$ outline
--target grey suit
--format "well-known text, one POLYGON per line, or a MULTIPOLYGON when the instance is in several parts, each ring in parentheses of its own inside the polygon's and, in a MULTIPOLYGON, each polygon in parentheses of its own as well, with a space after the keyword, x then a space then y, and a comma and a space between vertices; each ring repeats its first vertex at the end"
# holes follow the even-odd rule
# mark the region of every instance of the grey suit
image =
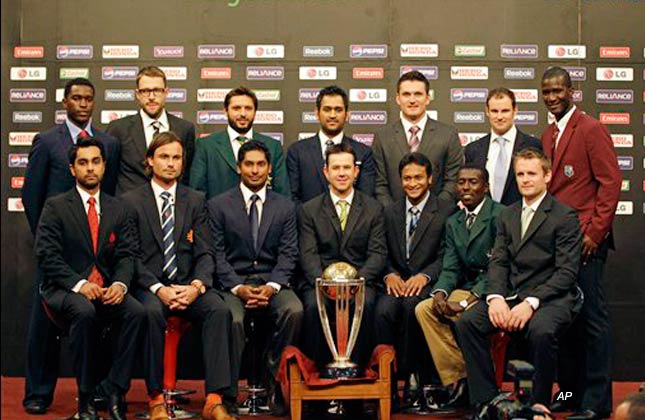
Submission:
MULTIPOLYGON (((440 198, 456 201, 455 188, 458 171, 463 162, 463 152, 456 128, 432 119, 428 118, 421 140, 418 151, 428 157, 432 163, 434 184, 432 192, 440 198)), ((372 148, 376 165, 376 198, 385 206, 405 198, 397 168, 402 157, 409 152, 406 133, 400 119, 376 133, 372 148)))

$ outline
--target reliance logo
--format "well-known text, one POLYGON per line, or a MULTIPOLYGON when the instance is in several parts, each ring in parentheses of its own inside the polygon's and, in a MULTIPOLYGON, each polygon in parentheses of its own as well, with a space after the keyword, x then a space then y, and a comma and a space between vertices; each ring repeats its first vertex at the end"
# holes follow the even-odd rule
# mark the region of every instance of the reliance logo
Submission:
POLYGON ((321 88, 300 88, 298 98, 299 96, 299 102, 304 103, 312 103, 316 101, 319 92, 320 92, 321 88))
POLYGON ((500 56, 503 58, 507 58, 511 59, 518 58, 524 59, 533 58, 538 58, 538 45, 532 44, 502 44, 500 47, 500 56))
POLYGON ((387 123, 387 111, 354 111, 350 113, 349 124, 382 125, 387 123))
POLYGON ((221 59, 231 59, 235 58, 235 45, 198 45, 198 58, 204 59, 208 58, 221 59))
POLYGON ((596 89, 596 103, 609 104, 632 104, 634 101, 634 94, 633 90, 627 89, 596 89))
POLYGON ((284 67, 280 66, 276 67, 260 66, 249 66, 246 70, 246 80, 284 80, 284 67))
POLYGON ((46 89, 10 89, 10 102, 25 102, 42 103, 46 102, 46 89))
POLYGON ((562 67, 568 72, 570 76, 572 81, 585 81, 586 79, 586 67, 562 67))

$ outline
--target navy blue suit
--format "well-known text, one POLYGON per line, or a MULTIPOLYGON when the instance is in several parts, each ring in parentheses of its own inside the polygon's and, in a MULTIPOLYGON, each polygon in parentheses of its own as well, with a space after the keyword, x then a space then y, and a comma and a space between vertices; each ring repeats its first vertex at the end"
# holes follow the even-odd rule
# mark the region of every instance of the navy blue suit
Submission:
MULTIPOLYGON (((35 136, 29 156, 29 161, 26 171, 24 185, 22 189, 22 201, 31 231, 35 234, 40 216, 47 198, 71 190, 75 185, 75 180, 70 171, 68 153, 73 141, 66 124, 60 124, 35 136)), ((34 284, 34 297, 30 321, 27 350, 25 397, 23 403, 41 397, 47 405, 51 402, 58 374, 58 360, 60 347, 56 337, 57 331, 46 315, 40 302, 39 286, 41 281, 41 277, 38 272, 34 284)), ((116 176, 118 167, 119 147, 118 142, 111 136, 92 127, 93 136, 101 140, 106 146, 107 167, 102 184, 102 190, 109 194, 114 194, 116 186, 116 176)))

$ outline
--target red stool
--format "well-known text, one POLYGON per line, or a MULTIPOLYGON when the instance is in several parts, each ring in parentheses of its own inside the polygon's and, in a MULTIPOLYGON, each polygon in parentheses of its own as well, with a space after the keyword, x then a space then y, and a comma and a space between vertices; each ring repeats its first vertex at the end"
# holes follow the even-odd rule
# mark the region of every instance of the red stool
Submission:
MULTIPOLYGON (((167 319, 167 324, 165 332, 164 355, 164 363, 163 392, 166 409, 171 420, 178 419, 186 419, 199 417, 198 413, 193 412, 179 408, 175 396, 192 394, 196 392, 195 390, 184 390, 176 388, 176 379, 177 357, 179 343, 186 330, 191 326, 190 322, 181 317, 175 316, 169 316, 167 319)), ((149 418, 148 412, 137 415, 137 418, 149 418)))

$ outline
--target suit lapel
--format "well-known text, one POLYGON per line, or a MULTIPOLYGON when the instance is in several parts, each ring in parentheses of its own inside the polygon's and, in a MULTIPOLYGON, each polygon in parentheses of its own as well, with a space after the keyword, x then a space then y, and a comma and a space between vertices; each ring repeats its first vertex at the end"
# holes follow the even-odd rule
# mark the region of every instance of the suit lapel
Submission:
POLYGON ((336 212, 335 207, 331 199, 329 192, 326 192, 323 198, 322 206, 322 210, 325 214, 326 218, 332 226, 333 229, 340 244, 342 239, 342 235, 339 218, 336 212))
POLYGON ((108 234, 110 233, 112 225, 112 216, 115 210, 113 208, 111 198, 102 192, 100 194, 100 205, 101 209, 100 214, 99 223, 98 244, 97 255, 100 253, 104 245, 108 243, 108 234))
POLYGON ((547 195, 542 202, 533 216, 524 236, 521 240, 520 244, 519 249, 529 240, 541 225, 545 221, 547 217, 547 213, 551 210, 552 202, 551 196, 547 195))
POLYGON ((91 254, 94 253, 87 215, 84 205, 78 192, 77 192, 75 188, 69 193, 68 201, 70 212, 81 230, 86 243, 87 250, 89 248, 91 254))
POLYGON ((558 169, 563 156, 569 144, 571 139, 575 133, 576 128, 578 120, 580 115, 580 110, 576 109, 568 122, 555 150, 555 159, 553 159, 553 172, 554 174, 558 172, 558 169))
POLYGON ((175 244, 179 243, 184 230, 183 227, 184 220, 188 207, 187 191, 182 184, 178 184, 177 186, 175 204, 174 220, 175 220, 174 236, 175 244))
POLYGON ((267 189, 266 199, 262 209, 262 215, 259 228, 258 239, 258 250, 261 249, 264 242, 266 238, 269 228, 272 224, 275 215, 275 211, 274 204, 275 198, 267 189))
POLYGON ((435 216, 438 208, 437 206, 436 197, 431 194, 428 198, 428 200, 422 212, 417 226, 414 233, 411 244, 409 252, 411 258, 416 248, 428 227, 435 216))
POLYGON ((404 128, 401 120, 399 120, 399 123, 394 125, 394 141, 401 153, 401 157, 410 152, 409 151, 409 146, 407 140, 407 135, 404 128))
POLYGON ((397 207, 398 207, 395 216, 395 231, 397 235, 398 251, 400 255, 400 261, 405 261, 407 257, 406 253, 407 243, 407 231, 408 227, 406 221, 407 214, 406 213, 406 201, 404 198, 397 207))
MULTIPOLYGON (((344 231, 343 231, 342 235, 341 250, 345 247, 347 241, 355 227, 361 215, 362 211, 362 201, 360 196, 355 189, 354 197, 350 206, 344 231)), ((340 228, 340 221, 339 226, 340 228)))
POLYGON ((215 150, 222 156, 225 161, 233 171, 237 172, 236 160, 234 154, 227 131, 225 130, 220 135, 216 135, 214 139, 216 143, 215 146, 215 150))
POLYGON ((486 197, 483 205, 479 212, 471 229, 469 233, 468 241, 468 245, 479 235, 483 232, 487 225, 491 216, 492 204, 492 198, 486 197))
POLYGON ((513 166, 513 156, 519 151, 523 148, 524 138, 523 140, 523 135, 518 129, 516 135, 513 147, 513 151, 510 159, 508 171, 504 188, 502 195, 502 198, 506 196, 507 192, 510 187, 515 176, 513 166))
MULTIPOLYGON (((243 215, 241 222, 244 230, 243 238, 247 238, 246 243, 251 253, 255 252, 254 251, 253 241, 249 215, 247 211, 246 204, 244 197, 241 190, 238 185, 231 193, 230 197, 231 201, 231 207, 234 214, 239 214, 243 215)), ((258 244, 260 244, 259 237, 258 238, 258 244)), ((262 217, 264 218, 264 213, 262 217)))
POLYGON ((313 159, 313 163, 315 167, 315 172, 318 179, 323 190, 326 190, 328 184, 323 172, 324 162, 322 155, 322 152, 320 144, 320 139, 318 135, 315 135, 308 145, 310 151, 309 153, 313 159))
POLYGON ((132 132, 134 141, 140 157, 145 157, 147 149, 144 124, 140 114, 137 114, 137 117, 131 120, 132 121, 131 132, 132 132))
POLYGON ((433 138, 435 134, 436 128, 435 124, 428 118, 424 129, 421 141, 419 148, 419 151, 429 157, 430 153, 429 152, 432 146, 433 138))
POLYGON ((487 162, 487 158, 491 139, 491 135, 487 134, 486 136, 482 137, 479 143, 475 145, 478 149, 475 154, 475 159, 474 164, 485 167, 487 162))
POLYGON ((161 226, 161 221, 156 201, 151 185, 149 183, 145 189, 142 205, 147 221, 152 232, 153 236, 159 247, 159 249, 163 251, 163 236, 161 226))

